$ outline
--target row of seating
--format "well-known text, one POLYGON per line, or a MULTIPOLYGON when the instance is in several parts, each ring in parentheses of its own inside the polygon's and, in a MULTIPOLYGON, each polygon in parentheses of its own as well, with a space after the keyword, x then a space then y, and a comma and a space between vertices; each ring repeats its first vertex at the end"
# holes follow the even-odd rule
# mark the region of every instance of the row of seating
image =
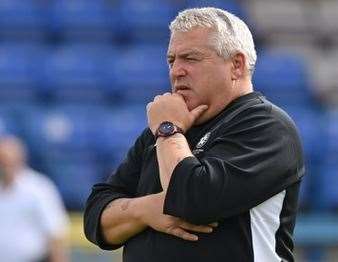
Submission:
POLYGON ((40 38, 47 37, 51 34, 60 34, 67 39, 82 38, 99 40, 117 38, 126 38, 130 37, 137 41, 146 40, 150 35, 153 40, 157 40, 167 38, 168 30, 168 23, 172 20, 179 10, 189 7, 197 6, 212 5, 225 8, 238 14, 242 13, 240 5, 235 1, 227 1, 215 0, 206 2, 201 0, 185 0, 181 1, 171 0, 165 0, 160 3, 155 0, 138 1, 134 0, 98 0, 94 1, 88 0, 49 0, 45 1, 37 0, 3 0, 0 5, 0 36, 6 37, 31 38, 40 38))
MULTIPOLYGON (((120 99, 131 102, 137 101, 142 103, 149 101, 154 94, 167 91, 170 87, 168 76, 168 67, 166 61, 166 46, 157 44, 143 44, 122 47, 102 44, 90 44, 72 43, 54 46, 12 43, 0 43, 0 85, 4 87, 0 89, 0 99, 23 101, 37 99, 42 95, 44 100, 46 96, 61 101, 89 101, 94 102, 107 100, 107 98, 120 99)), ((306 104, 312 92, 309 81, 309 70, 303 57, 294 53, 276 50, 260 51, 254 76, 255 86, 269 96, 270 94, 283 101, 299 104, 301 97, 306 104)))
MULTIPOLYGON (((64 196, 68 207, 77 209, 82 207, 87 193, 94 181, 100 181, 115 169, 123 158, 135 139, 147 125, 145 110, 145 104, 119 105, 111 106, 80 104, 57 104, 51 105, 2 103, 0 107, 0 133, 13 133, 18 135, 26 141, 31 154, 31 162, 34 166, 50 175, 55 180, 64 196), (77 190, 71 186, 75 180, 82 181, 76 184, 77 190), (76 193, 79 197, 73 197, 76 193)), ((303 142, 307 166, 307 174, 302 191, 302 208, 338 208, 338 193, 335 187, 337 180, 338 154, 338 113, 334 111, 327 112, 309 108, 300 104, 296 106, 280 105, 292 116, 298 127, 303 142), (313 193, 316 197, 313 202, 313 193)))
POLYGON ((41 39, 58 35, 67 39, 107 40, 116 39, 132 39, 136 41, 156 41, 167 39, 168 23, 172 20, 179 10, 190 7, 205 6, 214 6, 226 9, 236 14, 245 20, 256 30, 258 37, 277 38, 282 34, 291 34, 295 37, 304 36, 308 38, 327 37, 338 40, 333 32, 338 32, 338 27, 335 21, 338 14, 338 5, 336 1, 328 0, 322 1, 316 0, 312 1, 296 0, 279 1, 259 0, 248 1, 220 0, 205 1, 201 0, 163 0, 160 5, 156 0, 139 1, 135 0, 99 0, 95 1, 85 0, 49 0, 45 1, 39 0, 2 0, 0 6, 0 37, 35 39, 41 39))
POLYGON ((149 93, 160 92, 168 89, 168 68, 166 62, 166 49, 159 45, 151 45, 116 48, 109 45, 99 45, 73 44, 55 47, 35 45, 22 45, 14 43, 0 44, 0 85, 4 87, 0 89, 0 98, 18 100, 35 98, 40 94, 49 95, 60 100, 68 99, 96 101, 101 101, 112 94, 117 97, 128 97, 136 100, 149 99, 149 93))

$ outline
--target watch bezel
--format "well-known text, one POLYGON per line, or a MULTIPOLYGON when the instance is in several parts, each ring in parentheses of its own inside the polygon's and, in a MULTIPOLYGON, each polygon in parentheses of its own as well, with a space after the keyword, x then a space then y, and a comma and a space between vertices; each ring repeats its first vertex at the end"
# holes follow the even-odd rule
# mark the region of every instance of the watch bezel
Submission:
POLYGON ((155 139, 156 141, 158 137, 167 137, 173 135, 177 133, 179 133, 183 134, 183 130, 179 127, 173 123, 169 121, 163 121, 159 126, 155 133, 155 139))
POLYGON ((168 121, 165 121, 161 123, 158 130, 159 130, 159 133, 165 136, 168 136, 174 133, 172 132, 175 132, 175 126, 172 122, 168 121))

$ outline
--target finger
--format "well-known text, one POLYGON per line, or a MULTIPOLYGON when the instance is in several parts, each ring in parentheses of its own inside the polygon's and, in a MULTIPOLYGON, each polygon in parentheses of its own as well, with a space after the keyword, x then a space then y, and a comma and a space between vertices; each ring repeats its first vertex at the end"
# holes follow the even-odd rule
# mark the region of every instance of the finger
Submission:
POLYGON ((171 93, 167 92, 163 94, 163 96, 167 96, 172 95, 171 93))
POLYGON ((196 241, 198 240, 198 236, 190 233, 186 231, 181 228, 177 227, 171 229, 168 233, 177 237, 181 238, 185 240, 192 241, 196 241))
POLYGON ((214 229, 210 226, 204 225, 196 225, 185 222, 184 222, 178 226, 186 230, 197 232, 204 233, 211 233, 213 230, 214 229))
POLYGON ((157 95, 154 97, 154 101, 156 101, 163 95, 157 95))
POLYGON ((175 96, 183 100, 184 102, 184 98, 182 94, 176 93, 172 93, 172 96, 175 96))
POLYGON ((218 222, 214 222, 209 224, 208 225, 212 227, 214 227, 212 228, 218 227, 218 222))
POLYGON ((148 112, 152 104, 152 102, 151 102, 146 105, 146 109, 148 112))
POLYGON ((201 105, 195 108, 191 111, 190 110, 190 115, 191 115, 194 121, 199 118, 202 113, 208 109, 208 106, 206 105, 201 105))

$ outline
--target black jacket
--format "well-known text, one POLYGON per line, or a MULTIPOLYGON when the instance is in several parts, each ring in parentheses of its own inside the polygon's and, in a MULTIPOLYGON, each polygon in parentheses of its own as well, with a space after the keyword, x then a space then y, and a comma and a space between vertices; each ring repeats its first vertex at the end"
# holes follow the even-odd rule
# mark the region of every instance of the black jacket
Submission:
MULTIPOLYGON (((216 117, 202 125, 191 128, 185 135, 195 157, 186 157, 178 164, 173 172, 165 200, 164 213, 179 217, 196 224, 205 224, 218 221, 219 227, 211 234, 199 234, 198 242, 189 242, 154 230, 150 228, 131 238, 124 245, 124 262, 161 261, 204 261, 259 261, 294 261, 292 235, 296 217, 299 185, 304 172, 303 155, 299 138, 294 123, 284 111, 269 102, 260 93, 254 92, 237 99, 230 104, 216 117)), ((105 206, 112 200, 125 197, 132 198, 162 191, 159 176, 154 137, 147 128, 137 140, 124 161, 106 183, 95 184, 87 203, 84 218, 85 233, 88 239, 104 249, 114 249, 119 247, 104 242, 100 229, 100 216, 105 206)))

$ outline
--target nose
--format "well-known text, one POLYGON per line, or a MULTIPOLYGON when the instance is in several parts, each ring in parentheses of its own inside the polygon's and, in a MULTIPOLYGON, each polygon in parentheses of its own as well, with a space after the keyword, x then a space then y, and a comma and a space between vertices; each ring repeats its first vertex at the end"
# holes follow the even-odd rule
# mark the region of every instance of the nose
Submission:
POLYGON ((182 77, 187 75, 187 72, 183 65, 179 61, 175 60, 177 61, 174 61, 170 69, 170 75, 172 79, 174 79, 182 77))

